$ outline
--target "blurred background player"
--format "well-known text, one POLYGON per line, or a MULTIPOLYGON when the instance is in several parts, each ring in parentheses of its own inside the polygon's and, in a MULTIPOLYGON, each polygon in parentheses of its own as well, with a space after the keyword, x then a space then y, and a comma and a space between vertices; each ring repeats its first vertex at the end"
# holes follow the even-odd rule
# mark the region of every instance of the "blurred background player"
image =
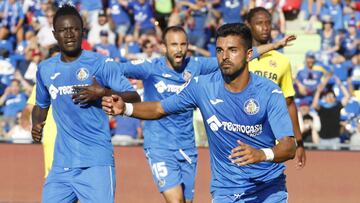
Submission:
MULTIPOLYGON (((295 91, 293 85, 290 61, 287 57, 275 50, 274 50, 262 55, 258 58, 253 60, 249 63, 249 70, 259 75, 267 78, 278 84, 281 88, 287 101, 287 104, 290 115, 294 129, 294 134, 296 138, 297 142, 296 166, 301 168, 305 166, 306 160, 305 151, 301 134, 298 122, 298 119, 296 105, 294 101, 295 91)), ((247 17, 247 23, 251 30, 253 35, 253 45, 258 46, 262 44, 266 44, 269 42, 271 35, 271 16, 270 12, 266 9, 262 7, 257 7, 250 10, 247 17)))

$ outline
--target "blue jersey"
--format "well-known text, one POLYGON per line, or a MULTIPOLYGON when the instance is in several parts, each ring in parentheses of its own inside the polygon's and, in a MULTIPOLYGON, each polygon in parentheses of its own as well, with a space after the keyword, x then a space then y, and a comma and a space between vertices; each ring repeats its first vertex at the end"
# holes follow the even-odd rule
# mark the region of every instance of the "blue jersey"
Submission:
POLYGON ((224 24, 231 23, 239 23, 243 22, 242 18, 240 14, 243 6, 243 4, 242 0, 224 0, 226 1, 221 1, 221 8, 220 8, 223 18, 224 24))
MULTIPOLYGON (((175 71, 167 66, 165 56, 148 61, 141 60, 140 63, 136 62, 129 63, 129 65, 124 66, 125 70, 124 75, 129 77, 143 80, 144 88, 144 101, 158 101, 164 99, 177 93, 181 90, 183 86, 190 78, 204 74, 208 74, 217 70, 217 62, 215 58, 210 59, 201 57, 189 58, 185 59, 185 68, 180 72, 175 71)), ((189 111, 176 115, 170 115, 158 120, 144 122, 144 147, 160 148, 167 149, 183 149, 194 148, 195 144, 193 128, 193 111, 189 111)))
POLYGON ((83 167, 107 165, 113 165, 113 150, 110 133, 108 116, 103 111, 101 107, 101 100, 96 101, 85 105, 77 105, 72 102, 73 86, 79 86, 90 85, 92 82, 92 77, 95 76, 99 83, 104 86, 120 92, 127 91, 134 91, 127 79, 121 75, 122 73, 117 64, 110 59, 94 52, 82 51, 81 56, 73 62, 65 63, 61 60, 59 54, 39 64, 37 75, 36 104, 42 108, 46 108, 52 105, 53 109, 53 114, 57 127, 57 135, 54 154, 54 166, 74 168, 72 167, 83 167))
POLYGON ((161 101, 161 104, 166 113, 180 113, 197 107, 201 110, 209 142, 212 175, 211 190, 213 196, 239 194, 255 188, 257 183, 262 182, 267 182, 278 177, 283 174, 285 167, 282 163, 262 162, 245 166, 238 166, 232 163, 228 158, 233 148, 238 146, 237 139, 257 149, 275 147, 275 141, 281 139, 286 136, 293 136, 293 131, 285 100, 280 88, 274 83, 267 79, 251 73, 249 85, 241 93, 233 93, 228 91, 224 86, 225 82, 220 71, 217 72, 205 76, 195 77, 179 94, 161 101))

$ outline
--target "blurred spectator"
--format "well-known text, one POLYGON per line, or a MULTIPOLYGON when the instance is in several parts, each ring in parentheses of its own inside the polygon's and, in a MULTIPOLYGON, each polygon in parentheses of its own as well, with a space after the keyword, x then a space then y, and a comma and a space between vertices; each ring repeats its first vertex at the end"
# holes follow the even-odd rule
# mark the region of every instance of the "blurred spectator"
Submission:
POLYGON ((321 40, 320 50, 322 51, 326 51, 327 53, 331 52, 338 51, 340 47, 340 43, 339 39, 336 39, 337 35, 337 34, 334 28, 334 23, 330 16, 325 16, 327 17, 323 17, 322 24, 322 29, 317 31, 317 32, 320 36, 321 40))
POLYGON ((344 16, 343 11, 343 6, 341 2, 341 0, 325 0, 323 1, 318 1, 320 4, 321 9, 320 14, 322 16, 330 16, 332 21, 334 22, 334 25, 333 26, 335 30, 339 30, 344 28, 344 24, 343 17, 344 16))
POLYGON ((12 142, 15 143, 32 143, 31 128, 31 123, 29 119, 30 115, 26 115, 24 114, 29 114, 31 113, 27 111, 23 111, 23 112, 18 114, 17 118, 18 118, 17 124, 11 128, 9 132, 5 135, 6 138, 11 139, 12 142))
POLYGON ((2 106, 3 112, 3 116, 0 122, 1 122, 1 130, 5 130, 5 132, 8 132, 16 123, 17 113, 21 112, 25 106, 26 105, 27 95, 20 90, 20 81, 13 79, 10 85, 6 88, 4 93, 0 98, 0 106, 2 106))
POLYGON ((108 14, 111 14, 111 21, 117 34, 118 34, 118 44, 123 41, 123 39, 129 30, 131 25, 131 21, 127 10, 120 4, 118 0, 108 0, 109 6, 108 10, 107 11, 108 14))
POLYGON ((97 22, 92 25, 89 31, 88 36, 88 41, 93 47, 96 43, 97 44, 101 43, 100 36, 100 32, 103 31, 107 31, 108 33, 108 40, 110 44, 115 44, 115 35, 112 31, 110 25, 108 21, 108 17, 105 11, 100 11, 98 15, 98 19, 97 22))
POLYGON ((115 117, 116 125, 114 132, 114 136, 112 138, 112 142, 119 142, 134 143, 135 140, 142 139, 142 130, 141 121, 138 119, 125 116, 117 116, 115 117))
POLYGON ((53 9, 49 9, 46 11, 46 15, 47 23, 41 27, 37 35, 38 42, 41 48, 45 49, 46 51, 47 52, 49 48, 53 45, 57 43, 56 39, 54 37, 53 32, 52 34, 53 28, 53 18, 55 14, 55 12, 53 9))
POLYGON ((16 69, 15 68, 10 62, 9 57, 9 53, 7 50, 1 49, 0 52, 0 93, 2 96, 7 86, 11 83, 11 79, 12 79, 16 69))
POLYGON ((359 36, 356 29, 356 22, 351 20, 348 24, 348 27, 346 36, 342 41, 340 50, 342 50, 340 52, 345 58, 347 60, 351 59, 353 56, 359 53, 359 36))
POLYGON ((356 123, 355 133, 351 135, 350 142, 350 150, 360 150, 360 119, 358 119, 356 123))
POLYGON ((36 80, 36 74, 38 65, 41 61, 42 57, 41 52, 38 50, 32 50, 32 59, 24 75, 24 78, 27 80, 32 82, 32 84, 34 84, 36 80))
POLYGON ((98 16, 100 12, 103 12, 103 9, 102 0, 80 0, 80 12, 83 17, 84 21, 85 19, 85 24, 88 24, 92 29, 92 26, 96 24, 98 16))
POLYGON ((132 54, 130 53, 126 55, 126 58, 129 60, 137 60, 142 59, 147 60, 151 60, 155 58, 157 58, 161 56, 159 53, 155 52, 154 48, 155 46, 150 40, 146 39, 143 43, 142 48, 142 52, 140 53, 132 54))
POLYGON ((125 6, 128 9, 133 13, 135 21, 135 25, 139 26, 140 32, 140 34, 155 32, 155 28, 154 26, 155 20, 153 12, 152 7, 148 0, 135 0, 130 2, 125 0, 120 0, 121 5, 125 6))
POLYGON ((204 0, 197 0, 193 3, 185 1, 180 1, 179 4, 181 6, 185 6, 189 8, 189 15, 186 21, 186 25, 190 44, 192 44, 198 47, 203 48, 204 48, 207 39, 203 36, 207 36, 205 35, 205 31, 206 21, 208 16, 209 10, 204 0))
POLYGON ((121 45, 120 49, 120 53, 122 57, 124 57, 128 54, 130 53, 134 54, 142 52, 141 51, 141 47, 134 37, 130 34, 127 34, 125 38, 125 43, 121 45))
POLYGON ((245 15, 247 7, 244 0, 223 0, 225 1, 219 0, 215 0, 214 3, 215 4, 220 4, 219 9, 219 10, 221 14, 222 20, 221 24, 234 23, 239 23, 243 22, 243 16, 245 15))
POLYGON ((298 111, 298 117, 300 129, 302 136, 304 142, 309 142, 317 144, 319 143, 319 136, 318 132, 320 131, 321 127, 320 119, 316 112, 312 111, 310 108, 309 102, 305 100, 302 100, 300 104, 298 111))
POLYGON ((16 37, 17 42, 21 42, 23 39, 24 31, 23 26, 25 18, 20 2, 15 0, 5 0, 0 3, 0 14, 1 18, 0 29, 0 40, 2 40, 6 39, 9 35, 9 34, 17 36, 16 37))
POLYGON ((100 38, 101 42, 100 43, 95 45, 93 50, 103 55, 111 58, 115 60, 116 61, 120 62, 121 58, 120 57, 120 53, 116 46, 112 44, 109 44, 108 35, 109 35, 107 31, 105 30, 104 30, 100 32, 100 38))
POLYGON ((340 133, 340 112, 343 107, 346 106, 350 98, 350 95, 347 90, 339 79, 336 79, 336 83, 340 88, 344 96, 341 101, 337 101, 334 91, 331 89, 327 89, 323 94, 322 98, 324 102, 320 102, 320 95, 325 88, 332 75, 328 74, 322 83, 318 86, 313 100, 312 107, 317 111, 320 118, 321 124, 321 129, 319 134, 320 136, 319 149, 335 149, 333 150, 339 149, 340 137, 339 139, 340 133))
POLYGON ((318 68, 315 68, 315 62, 316 62, 315 58, 315 54, 311 51, 310 51, 306 53, 305 63, 305 67, 299 71, 298 72, 295 81, 298 97, 304 97, 308 99, 308 101, 312 101, 312 98, 317 88, 321 81, 322 75, 323 77, 323 72, 319 71, 318 68))
POLYGON ((155 14, 155 18, 158 22, 161 29, 162 30, 163 30, 167 27, 169 18, 175 6, 175 0, 155 0, 154 2, 153 0, 155 14))

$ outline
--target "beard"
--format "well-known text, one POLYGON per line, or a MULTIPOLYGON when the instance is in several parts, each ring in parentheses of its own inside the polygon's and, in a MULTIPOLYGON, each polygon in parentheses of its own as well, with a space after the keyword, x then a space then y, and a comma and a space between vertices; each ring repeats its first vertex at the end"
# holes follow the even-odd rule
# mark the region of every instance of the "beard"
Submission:
POLYGON ((177 62, 175 61, 175 57, 171 56, 170 54, 166 53, 165 55, 167 59, 170 63, 173 69, 177 70, 181 70, 182 67, 184 62, 185 56, 186 55, 182 55, 182 59, 181 62, 177 62))
MULTIPOLYGON (((234 71, 229 70, 231 69, 225 69, 221 68, 221 71, 224 81, 228 84, 240 76, 244 71, 246 67, 246 61, 244 60, 241 64, 239 69, 238 69, 234 71)), ((226 61, 228 62, 222 62, 220 63, 220 67, 222 67, 222 65, 226 64, 230 65, 234 67, 233 63, 226 61)))

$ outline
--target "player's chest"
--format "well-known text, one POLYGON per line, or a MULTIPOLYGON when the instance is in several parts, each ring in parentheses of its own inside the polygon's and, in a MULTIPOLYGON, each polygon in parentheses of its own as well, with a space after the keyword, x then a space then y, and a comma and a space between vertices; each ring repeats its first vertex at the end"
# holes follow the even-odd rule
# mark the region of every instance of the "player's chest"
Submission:
POLYGON ((282 67, 280 63, 275 60, 271 59, 265 59, 267 60, 257 61, 253 61, 250 63, 249 64, 249 70, 254 73, 258 75, 266 78, 271 80, 276 83, 279 83, 280 79, 284 76, 286 70, 282 67))
POLYGON ((51 94, 64 95, 70 95, 74 93, 73 88, 75 86, 81 86, 90 85, 92 82, 92 77, 94 74, 94 72, 92 68, 87 66, 74 66, 76 67, 72 67, 54 68, 53 70, 48 72, 45 76, 45 85, 48 89, 51 94))
POLYGON ((173 94, 178 93, 184 88, 186 83, 190 81, 194 76, 199 74, 197 72, 190 69, 187 69, 180 73, 170 70, 165 70, 153 75, 148 81, 146 85, 150 88, 154 89, 157 93, 164 95, 169 95, 173 94))

